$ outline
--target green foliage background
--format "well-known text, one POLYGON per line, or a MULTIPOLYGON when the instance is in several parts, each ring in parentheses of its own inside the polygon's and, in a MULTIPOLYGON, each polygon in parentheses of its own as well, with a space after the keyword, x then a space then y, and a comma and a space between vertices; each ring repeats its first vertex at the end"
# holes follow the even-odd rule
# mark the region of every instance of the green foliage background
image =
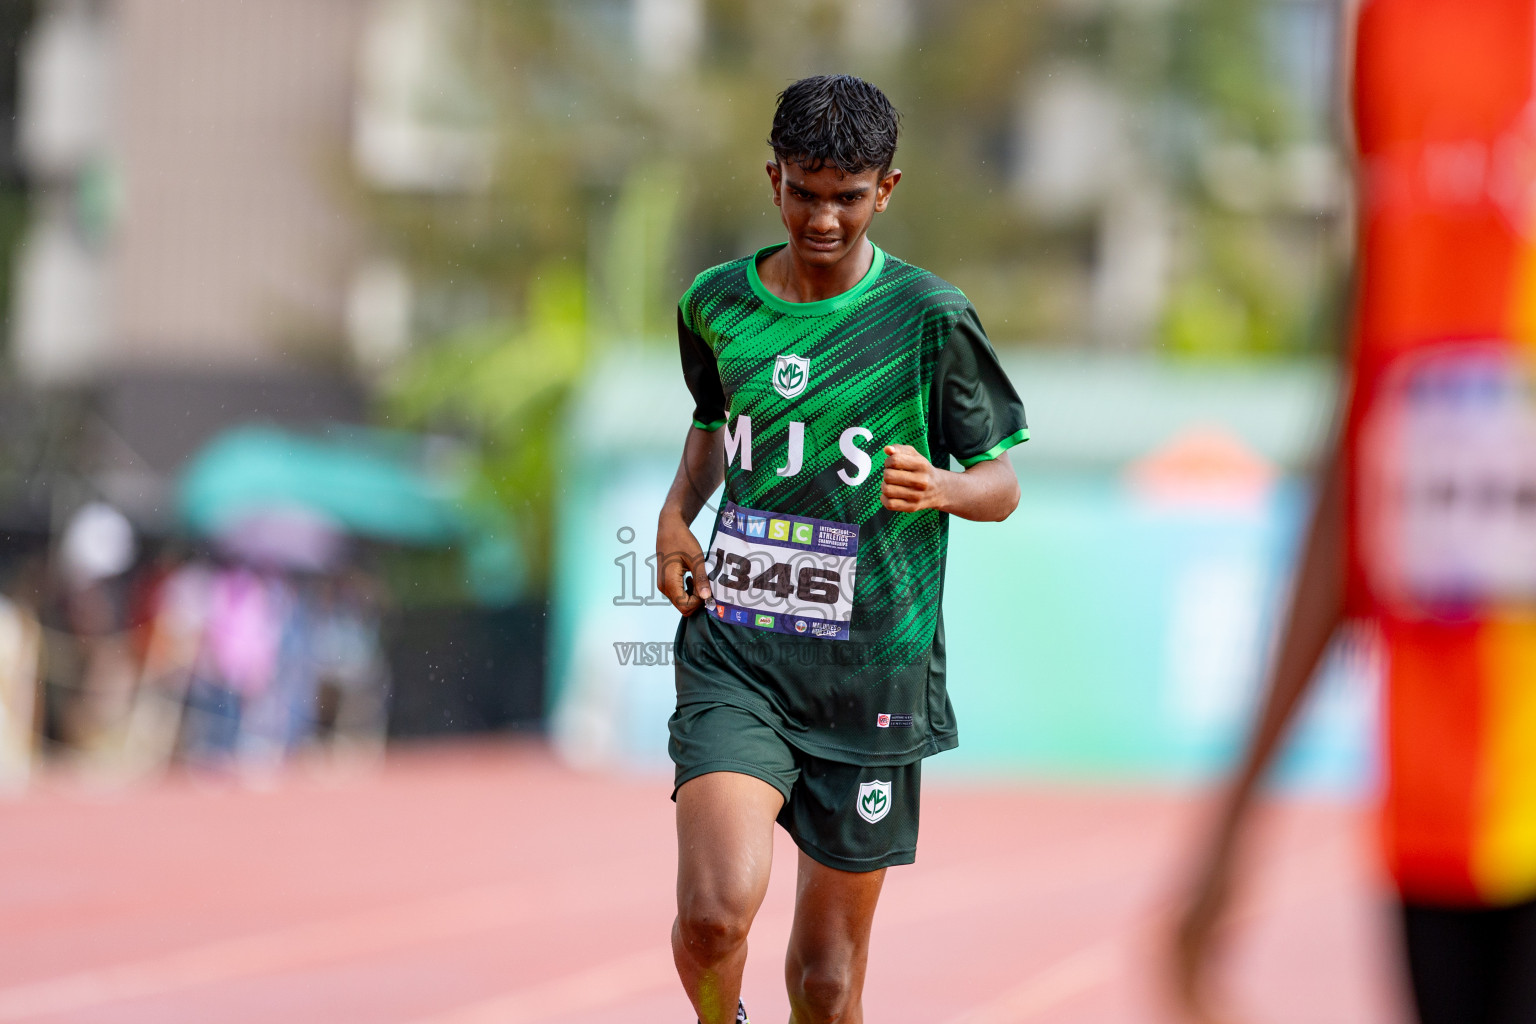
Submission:
POLYGON ((1239 145, 1267 160, 1301 139, 1329 141, 1329 126, 1290 101, 1265 50, 1262 0, 1185 0, 1163 4, 950 0, 913 3, 911 31, 893 49, 862 46, 859 13, 880 8, 830 0, 709 0, 699 62, 681 74, 649 72, 635 58, 624 5, 610 0, 470 0, 456 31, 464 81, 451 115, 493 132, 499 157, 491 187, 471 194, 371 196, 380 243, 406 261, 421 294, 417 347, 386 381, 382 415, 392 423, 450 433, 472 442, 481 493, 512 513, 539 583, 546 568, 564 401, 594 355, 621 345, 670 347, 675 301, 695 272, 781 237, 762 167, 770 155, 764 142, 778 91, 803 74, 845 70, 877 81, 903 112, 902 185, 876 229, 881 245, 954 281, 974 299, 999 344, 1092 344, 1083 295, 1095 255, 1095 227, 1089 218, 1041 218, 1015 199, 1019 107, 1040 70, 1064 61, 1089 70, 1123 99, 1148 185, 1169 196, 1176 213, 1175 261, 1161 325, 1143 344, 1182 357, 1221 358, 1303 352, 1334 344, 1330 323, 1345 257, 1333 219, 1226 208, 1210 194, 1200 157, 1213 144, 1239 145))

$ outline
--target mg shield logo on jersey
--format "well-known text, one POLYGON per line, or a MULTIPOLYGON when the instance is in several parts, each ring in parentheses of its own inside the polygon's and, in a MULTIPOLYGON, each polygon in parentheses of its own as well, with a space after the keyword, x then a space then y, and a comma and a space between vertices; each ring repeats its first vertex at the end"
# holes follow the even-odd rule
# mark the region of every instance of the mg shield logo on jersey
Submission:
POLYGON ((891 804, 891 781, 875 781, 860 784, 858 795, 857 810, 862 818, 872 824, 878 822, 888 814, 891 804))
POLYGON ((791 354, 777 356, 773 374, 773 387, 783 398, 790 399, 798 397, 806 388, 809 377, 809 359, 791 354))

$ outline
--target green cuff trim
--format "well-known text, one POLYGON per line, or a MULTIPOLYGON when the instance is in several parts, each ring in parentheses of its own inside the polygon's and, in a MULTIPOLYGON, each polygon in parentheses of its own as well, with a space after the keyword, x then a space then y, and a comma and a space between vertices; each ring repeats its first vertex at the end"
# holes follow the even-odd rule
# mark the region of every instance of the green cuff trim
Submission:
POLYGON ((693 427, 707 432, 713 432, 718 430, 725 425, 726 421, 724 419, 707 424, 702 423, 695 419, 691 422, 693 427))
POLYGON ((962 466, 968 468, 981 462, 995 459, 1009 449, 1029 439, 1029 429, 1024 428, 1008 436, 988 450, 972 457, 956 459, 962 466))

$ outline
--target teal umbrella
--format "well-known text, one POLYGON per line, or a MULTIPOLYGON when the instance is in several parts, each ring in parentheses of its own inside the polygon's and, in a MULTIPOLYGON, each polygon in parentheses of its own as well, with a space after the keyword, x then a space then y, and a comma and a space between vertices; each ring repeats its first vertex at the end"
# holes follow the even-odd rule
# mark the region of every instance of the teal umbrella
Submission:
POLYGON ((461 508, 459 483, 429 474, 414 455, 414 447, 388 443, 387 439, 361 431, 348 431, 329 438, 306 437, 267 427, 243 427, 219 435, 190 460, 179 482, 178 504, 182 521, 199 534, 214 537, 235 529, 251 519, 287 511, 299 511, 328 521, 354 536, 414 545, 439 545, 453 542, 473 531, 461 508))

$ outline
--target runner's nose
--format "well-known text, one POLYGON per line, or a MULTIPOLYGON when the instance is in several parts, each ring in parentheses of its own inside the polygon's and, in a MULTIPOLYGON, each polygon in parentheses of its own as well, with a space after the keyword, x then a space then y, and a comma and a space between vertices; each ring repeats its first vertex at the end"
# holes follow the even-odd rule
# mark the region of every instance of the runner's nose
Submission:
POLYGON ((815 208, 808 226, 810 233, 824 237, 831 237, 837 234, 838 223, 835 210, 831 203, 818 203, 815 208))

